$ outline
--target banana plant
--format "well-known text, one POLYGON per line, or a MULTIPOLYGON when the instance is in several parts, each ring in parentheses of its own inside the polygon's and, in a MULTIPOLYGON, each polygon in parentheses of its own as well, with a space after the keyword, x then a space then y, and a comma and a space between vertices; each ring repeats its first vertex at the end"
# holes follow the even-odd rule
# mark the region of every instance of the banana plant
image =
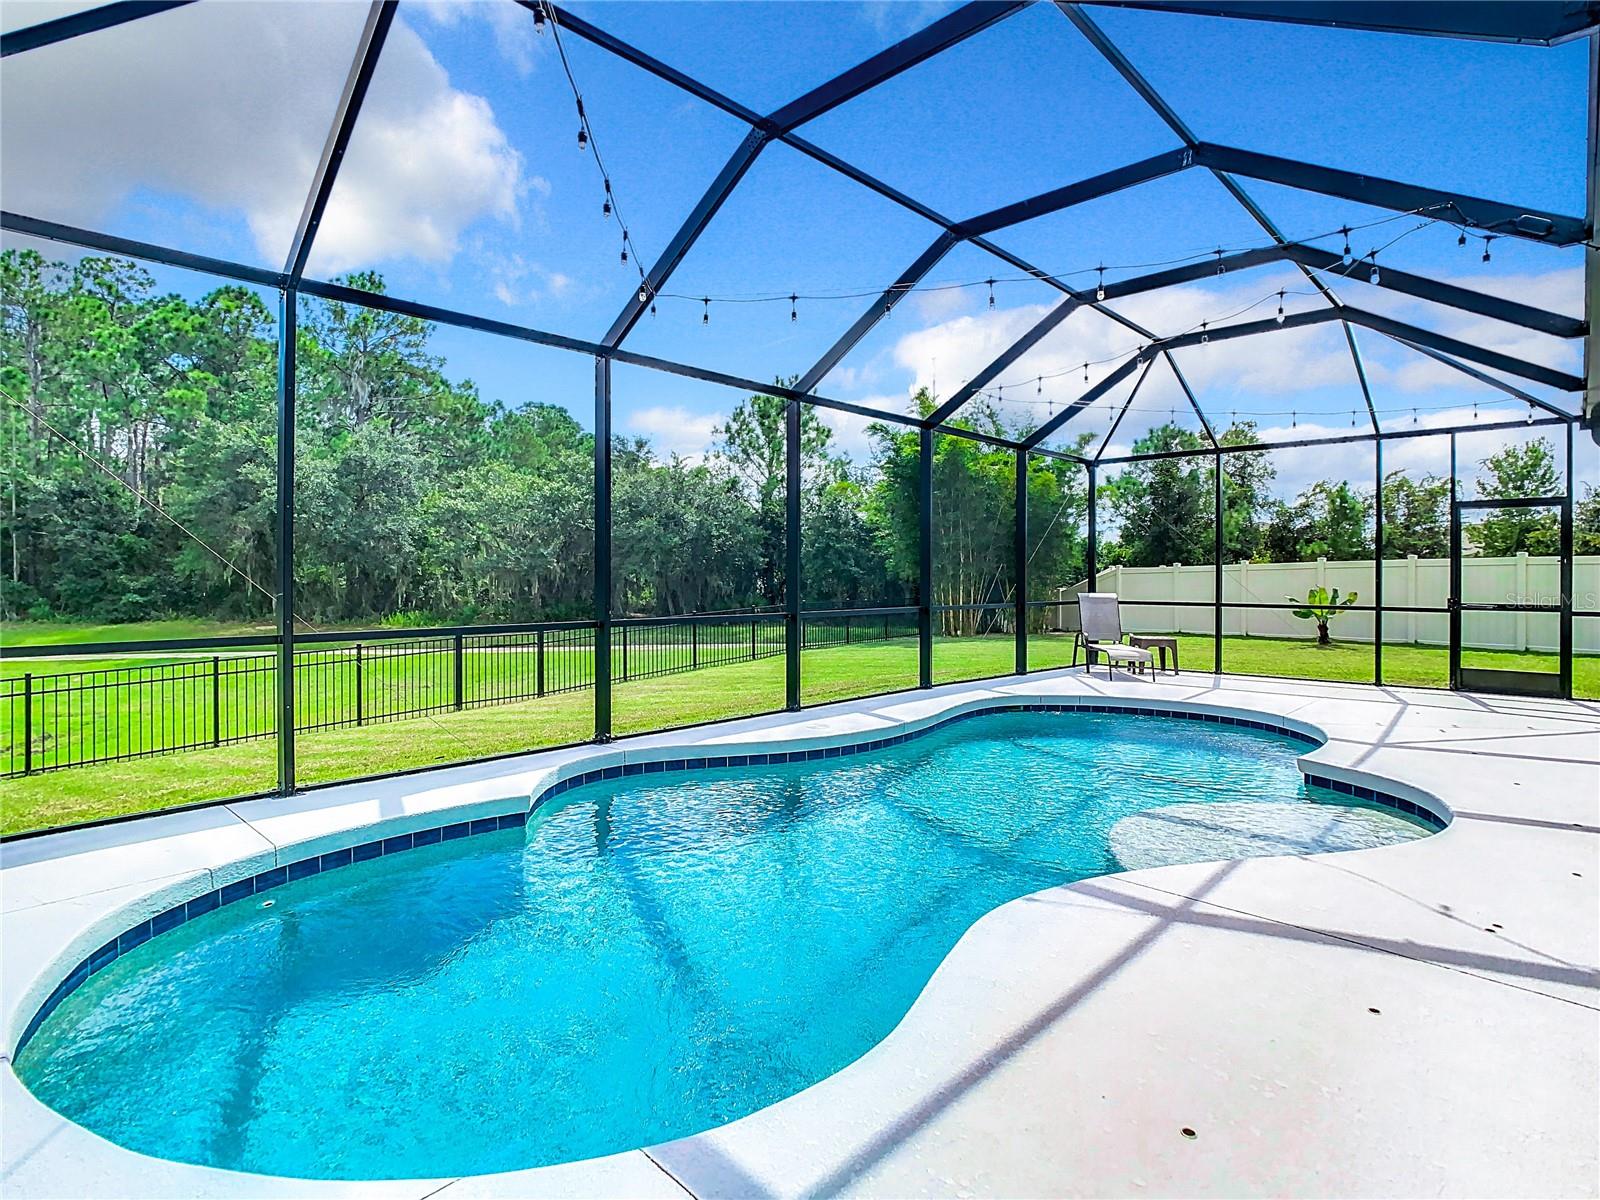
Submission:
POLYGON ((1329 624, 1339 613, 1357 602, 1357 594, 1353 592, 1341 598, 1338 587, 1331 590, 1318 586, 1310 588, 1304 601, 1292 596, 1285 596, 1286 601, 1304 606, 1293 611, 1292 615, 1297 618, 1316 621, 1318 633, 1317 645, 1331 645, 1329 624))

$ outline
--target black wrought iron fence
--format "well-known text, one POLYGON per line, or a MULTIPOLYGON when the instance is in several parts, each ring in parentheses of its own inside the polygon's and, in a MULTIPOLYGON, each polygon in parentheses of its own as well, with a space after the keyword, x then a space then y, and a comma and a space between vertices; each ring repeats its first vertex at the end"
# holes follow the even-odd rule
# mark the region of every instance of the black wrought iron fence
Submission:
MULTIPOLYGON (((0 679, 1 775, 11 776, 218 746, 270 737, 277 731, 277 650, 268 645, 256 650, 91 670, 29 672, 0 679)), ((302 731, 348 728, 589 689, 595 679, 595 626, 571 623, 515 632, 371 636, 334 641, 325 637, 294 652, 295 728, 302 731)), ((750 614, 719 619, 646 618, 618 621, 612 630, 612 680, 619 683, 784 655, 786 620, 781 614, 750 614)), ((916 635, 916 622, 897 614, 803 621, 803 649, 818 649, 916 635)))

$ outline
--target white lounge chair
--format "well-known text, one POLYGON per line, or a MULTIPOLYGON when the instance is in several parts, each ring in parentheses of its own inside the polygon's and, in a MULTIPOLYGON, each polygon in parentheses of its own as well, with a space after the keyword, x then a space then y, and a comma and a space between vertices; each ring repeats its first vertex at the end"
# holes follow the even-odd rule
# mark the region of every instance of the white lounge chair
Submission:
POLYGON ((1080 646, 1086 650, 1086 669, 1091 671, 1097 653, 1106 657, 1108 679, 1114 665, 1124 665, 1140 671, 1147 667, 1154 673, 1154 658, 1150 650, 1123 644, 1123 633, 1120 623, 1120 610, 1117 595, 1113 593, 1079 593, 1077 597, 1079 610, 1080 628, 1074 651, 1073 665, 1077 665, 1077 653, 1080 646))

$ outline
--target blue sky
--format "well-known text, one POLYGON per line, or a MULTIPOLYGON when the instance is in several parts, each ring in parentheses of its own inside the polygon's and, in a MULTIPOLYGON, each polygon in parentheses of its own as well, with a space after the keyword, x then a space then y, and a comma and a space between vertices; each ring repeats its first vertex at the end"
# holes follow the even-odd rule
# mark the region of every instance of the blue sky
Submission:
MULTIPOLYGON (((552 45, 509 0, 403 4, 313 258, 313 273, 378 269, 396 294, 583 337, 598 338, 636 285, 592 160, 577 148, 575 106, 552 45)), ((246 261, 278 266, 354 44, 363 6, 335 3, 196 5, 8 61, 5 89, 6 207, 246 261)), ((1204 139, 1570 213, 1582 213, 1586 47, 1512 47, 1093 8, 1089 11, 1204 139)), ((1037 5, 811 124, 804 135, 957 219, 1169 148, 1177 141, 1051 5, 1037 5)), ((935 227, 780 144, 767 149, 627 343, 630 348, 763 379, 802 373, 864 307, 860 298, 769 304, 733 304, 743 295, 869 291, 886 285, 934 238, 935 227)), ((938 3, 636 2, 576 3, 577 13, 759 110, 770 110, 949 10, 938 3)), ((648 260, 660 250, 746 131, 742 124, 569 35, 564 42, 635 244, 648 260)), ((948 394, 1054 302, 1053 292, 966 246, 935 268, 930 285, 997 279, 992 311, 986 287, 933 286, 906 301, 823 383, 823 393, 895 410, 920 383, 948 394)), ((1084 286, 1103 262, 1108 280, 1211 249, 1260 246, 1266 237, 1211 178, 1193 171, 1004 231, 996 242, 1084 286)), ((1580 302, 1578 253, 1498 239, 1484 265, 1479 241, 1460 249, 1455 230, 1265 184, 1245 185, 1292 238, 1353 225, 1356 253, 1389 243, 1380 261, 1572 312, 1580 302)), ((1329 328, 1185 351, 1179 362, 1214 418, 1252 417, 1275 438, 1345 431, 1361 401, 1342 336, 1329 328)), ((1003 377, 1007 419, 1029 428, 1085 387, 1081 362, 1094 379, 1136 348, 1137 336, 1083 311, 1003 377)), ((566 403, 587 423, 593 370, 586 358, 440 329, 434 348, 496 399, 566 403)), ((1517 412, 1492 391, 1374 336, 1361 337, 1374 389, 1390 427, 1517 412)), ((687 454, 701 452, 737 394, 691 381, 630 372, 617 383, 616 426, 687 454)), ((1269 316, 1283 287, 1290 310, 1320 303, 1297 273, 1268 268, 1124 303, 1125 314, 1166 335, 1238 313, 1269 316)), ((1579 347, 1342 283, 1344 298, 1455 335, 1577 371, 1579 347)), ((1112 449, 1187 406, 1165 370, 1153 373, 1112 449)), ((860 422, 845 422, 840 443, 861 450, 860 422)), ((1103 435, 1111 422, 1091 409, 1082 426, 1103 435)), ((198 293, 206 284, 164 272, 174 287, 198 293)))

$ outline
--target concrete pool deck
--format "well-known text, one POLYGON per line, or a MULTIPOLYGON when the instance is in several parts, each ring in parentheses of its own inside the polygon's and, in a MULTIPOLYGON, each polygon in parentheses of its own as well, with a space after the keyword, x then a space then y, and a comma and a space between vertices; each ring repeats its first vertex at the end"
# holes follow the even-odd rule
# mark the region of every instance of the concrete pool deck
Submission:
POLYGON ((820 1195, 1600 1195, 1600 705, 1197 674, 1109 681, 1073 670, 959 685, 395 779, 150 818, 0 846, 0 1009, 7 1069, 0 1073, 0 1192, 9 1198, 79 1196, 551 1196, 746 1197, 820 1195), (29 1018, 74 961, 138 919, 237 878, 389 831, 511 811, 553 777, 678 747, 847 742, 977 705, 1072 697, 1264 715, 1327 735, 1304 759, 1319 775, 1442 800, 1454 818, 1437 836, 1371 850, 1150 868, 1054 888, 997 908, 967 931, 898 1028, 857 1062, 801 1093, 715 1131, 598 1160, 491 1176, 365 1183, 277 1179, 163 1162, 116 1147, 38 1104, 10 1071, 9 1057, 29 1018))

